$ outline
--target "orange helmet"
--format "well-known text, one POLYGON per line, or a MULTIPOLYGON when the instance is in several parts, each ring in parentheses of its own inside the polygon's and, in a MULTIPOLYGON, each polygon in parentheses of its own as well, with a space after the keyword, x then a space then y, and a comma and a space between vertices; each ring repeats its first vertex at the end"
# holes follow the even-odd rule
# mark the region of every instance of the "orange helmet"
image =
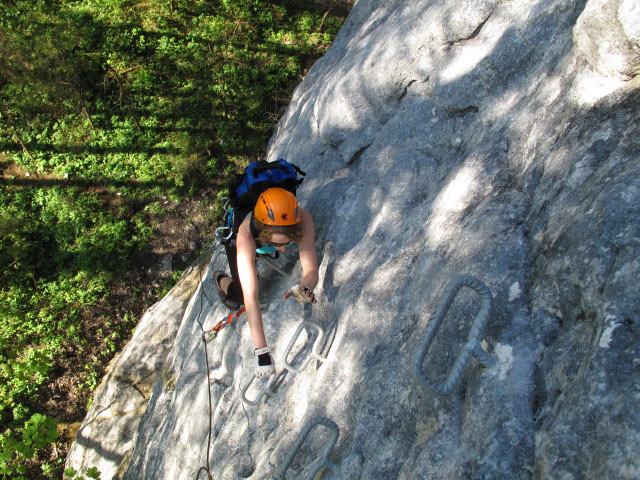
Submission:
POLYGON ((299 213, 298 204, 295 196, 290 192, 282 188, 269 188, 260 195, 254 209, 254 217, 265 225, 285 226, 299 223, 301 219, 299 213))

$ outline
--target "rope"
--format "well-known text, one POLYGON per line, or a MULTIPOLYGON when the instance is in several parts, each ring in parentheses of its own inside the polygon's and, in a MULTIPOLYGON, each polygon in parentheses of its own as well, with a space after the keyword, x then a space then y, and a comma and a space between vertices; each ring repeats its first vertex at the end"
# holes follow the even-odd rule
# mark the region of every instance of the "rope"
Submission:
MULTIPOLYGON (((205 357, 207 376, 209 411, 208 439, 207 444, 207 465, 199 468, 196 475, 196 480, 198 479, 201 471, 206 471, 209 480, 214 480, 210 470, 210 463, 209 463, 212 434, 213 412, 212 398, 210 380, 210 368, 208 359, 207 338, 207 334, 200 319, 203 312, 203 304, 202 297, 204 296, 209 304, 213 305, 212 301, 207 295, 203 286, 202 269, 199 269, 200 289, 200 309, 196 320, 202 333, 201 337, 204 345, 205 357)), ((234 320, 239 318, 244 312, 245 308, 243 307, 235 313, 232 313, 220 321, 208 332, 210 339, 215 339, 220 331, 234 320)), ((209 264, 215 263, 220 253, 220 249, 218 249, 209 264)))
MULTIPOLYGON (((204 328, 200 320, 204 307, 202 299, 203 295, 207 300, 210 305, 214 305, 211 299, 207 296, 203 287, 202 268, 199 269, 200 287, 200 310, 196 319, 202 333, 201 337, 203 341, 205 353, 207 376, 209 411, 208 439, 207 446, 206 466, 201 466, 198 470, 196 476, 196 480, 198 480, 201 471, 206 471, 209 480, 214 480, 210 470, 210 462, 209 464, 212 430, 212 421, 213 413, 211 389, 209 378, 210 378, 210 370, 208 358, 206 335, 204 328)), ((208 264, 214 263, 219 255, 220 251, 218 248, 214 257, 208 264)))

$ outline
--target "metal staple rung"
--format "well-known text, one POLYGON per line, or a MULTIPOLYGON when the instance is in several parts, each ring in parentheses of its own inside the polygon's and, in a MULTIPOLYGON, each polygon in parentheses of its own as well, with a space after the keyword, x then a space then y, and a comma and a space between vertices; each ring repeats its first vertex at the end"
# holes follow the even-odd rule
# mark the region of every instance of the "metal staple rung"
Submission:
POLYGON ((281 275, 286 278, 290 278, 291 276, 272 261, 262 256, 258 256, 257 258, 262 261, 269 265, 272 268, 281 275))
POLYGON ((242 391, 242 399, 245 404, 252 406, 256 406, 260 402, 262 398, 266 395, 270 396, 274 394, 273 387, 277 376, 275 373, 270 375, 271 378, 264 388, 256 398, 256 399, 252 401, 247 398, 246 394, 253 382, 257 378, 255 374, 251 377, 249 381, 244 387, 242 391))
POLYGON ((322 362, 322 361, 326 360, 326 356, 323 356, 320 351, 321 347, 321 343, 324 336, 324 330, 318 323, 308 320, 301 322, 297 328, 292 338, 284 352, 283 362, 287 369, 295 373, 300 373, 307 365, 314 358, 322 362), (302 365, 298 368, 287 362, 287 358, 304 327, 306 326, 314 328, 318 331, 318 336, 312 348, 312 352, 305 360, 302 365))
POLYGON ((335 472, 336 466, 328 458, 329 453, 335 445, 339 436, 339 427, 331 420, 324 417, 317 417, 307 422, 295 442, 290 452, 279 469, 274 473, 274 478, 278 480, 284 480, 286 471, 289 467, 295 456, 300 449, 305 439, 314 428, 320 425, 324 426, 330 430, 331 435, 318 461, 313 465, 309 474, 305 480, 313 480, 321 469, 327 468, 335 472))
MULTIPOLYGON (((324 336, 324 330, 320 325, 315 322, 308 320, 303 322, 297 327, 296 331, 289 344, 285 350, 283 362, 287 369, 295 373, 300 373, 313 358, 323 361, 327 358, 320 353, 321 343, 324 336), (289 354, 302 330, 306 326, 314 328, 319 332, 318 337, 315 342, 311 353, 299 368, 295 368, 292 364, 287 363, 286 359, 289 354)), ((274 394, 274 387, 277 376, 272 373, 272 377, 265 387, 260 393, 255 400, 249 400, 246 395, 248 390, 256 377, 254 375, 244 387, 242 391, 242 399, 245 404, 252 406, 256 406, 266 394, 270 396, 274 394)))
POLYGON ((463 372, 469 364, 472 356, 476 357, 481 363, 488 367, 494 367, 498 364, 495 359, 485 352, 480 345, 480 338, 490 316, 493 300, 492 294, 488 287, 474 277, 468 276, 457 276, 446 289, 434 315, 427 327, 424 340, 418 352, 414 367, 414 372, 418 381, 427 388, 437 393, 448 394, 456 387, 462 376, 463 372), (456 295, 465 286, 471 288, 482 297, 482 305, 472 324, 467 342, 458 356, 448 376, 443 384, 437 384, 427 378, 422 366, 426 355, 456 295))

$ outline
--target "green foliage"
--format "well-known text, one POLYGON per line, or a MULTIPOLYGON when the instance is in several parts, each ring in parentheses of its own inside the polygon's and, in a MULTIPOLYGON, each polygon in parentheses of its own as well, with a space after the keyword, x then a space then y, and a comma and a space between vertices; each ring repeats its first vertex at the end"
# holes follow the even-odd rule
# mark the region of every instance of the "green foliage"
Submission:
POLYGON ((158 296, 160 297, 164 297, 175 285, 180 279, 184 271, 180 270, 174 270, 171 275, 171 277, 166 283, 164 287, 158 296))
POLYGON ((36 453, 48 445, 56 441, 59 436, 56 427, 56 422, 52 419, 44 415, 36 413, 32 415, 30 419, 26 421, 21 431, 15 431, 8 434, 0 435, 0 473, 5 479, 8 475, 11 478, 18 479, 27 472, 27 462, 35 457, 36 453))
POLYGON ((56 187, 45 189, 5 188, 0 199, 0 263, 7 266, 0 274, 0 418, 4 424, 12 420, 23 421, 29 410, 25 405, 47 378, 57 355, 64 345, 80 341, 79 333, 73 326, 79 310, 83 305, 93 305, 107 294, 107 286, 115 268, 124 264, 151 239, 151 230, 141 216, 128 217, 105 210, 98 198, 73 188, 64 189, 56 187))
POLYGON ((0 25, 4 42, 0 42, 0 115, 10 128, 0 135, 0 150, 13 154, 19 163, 33 172, 106 180, 132 180, 186 192, 198 187, 217 171, 219 162, 235 155, 259 156, 283 106, 282 102, 302 75, 305 61, 324 53, 339 25, 330 15, 320 31, 323 12, 291 2, 228 0, 221 2, 116 2, 112 0, 86 0, 78 2, 17 2, 0 25))
POLYGON ((64 480, 79 480, 92 479, 99 480, 101 477, 101 473, 94 467, 88 469, 85 473, 86 477, 85 477, 80 474, 73 468, 68 468, 64 470, 64 480))

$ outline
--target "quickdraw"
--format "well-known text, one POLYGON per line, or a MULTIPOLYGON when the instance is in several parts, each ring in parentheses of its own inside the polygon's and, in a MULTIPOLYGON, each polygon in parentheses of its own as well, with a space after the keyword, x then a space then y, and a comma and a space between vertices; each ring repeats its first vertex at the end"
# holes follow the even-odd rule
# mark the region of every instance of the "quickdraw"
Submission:
POLYGON ((237 312, 233 312, 228 315, 217 323, 208 333, 210 341, 216 338, 219 332, 223 329, 234 320, 236 320, 245 312, 245 308, 243 305, 237 312))

